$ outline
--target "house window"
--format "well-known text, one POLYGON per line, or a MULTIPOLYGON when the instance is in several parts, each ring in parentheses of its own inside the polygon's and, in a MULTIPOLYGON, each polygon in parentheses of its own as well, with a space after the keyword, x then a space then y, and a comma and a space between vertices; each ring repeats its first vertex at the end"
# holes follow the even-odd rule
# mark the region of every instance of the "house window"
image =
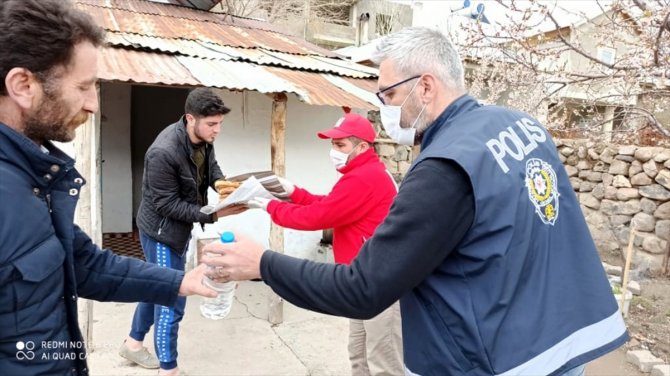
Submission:
POLYGON ((613 65, 615 62, 616 53, 616 49, 608 47, 598 47, 597 52, 598 56, 597 56, 599 60, 609 65, 613 65))

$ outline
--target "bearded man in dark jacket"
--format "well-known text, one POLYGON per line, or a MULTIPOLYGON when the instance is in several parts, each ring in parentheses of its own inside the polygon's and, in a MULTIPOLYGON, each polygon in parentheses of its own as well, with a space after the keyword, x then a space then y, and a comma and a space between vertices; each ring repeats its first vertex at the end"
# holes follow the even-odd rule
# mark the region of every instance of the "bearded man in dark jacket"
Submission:
POLYGON ((50 141, 68 142, 74 139, 76 129, 98 111, 97 82, 97 52, 105 36, 88 15, 74 9, 68 0, 2 0, 0 4, 0 80, 0 239, 0 372, 4 375, 87 375, 86 350, 78 324, 77 313, 77 297, 105 301, 132 302, 142 301, 171 307, 179 297, 194 294, 213 297, 216 293, 201 284, 204 266, 187 273, 116 255, 108 250, 103 251, 73 222, 75 209, 84 180, 74 167, 74 161, 50 141))

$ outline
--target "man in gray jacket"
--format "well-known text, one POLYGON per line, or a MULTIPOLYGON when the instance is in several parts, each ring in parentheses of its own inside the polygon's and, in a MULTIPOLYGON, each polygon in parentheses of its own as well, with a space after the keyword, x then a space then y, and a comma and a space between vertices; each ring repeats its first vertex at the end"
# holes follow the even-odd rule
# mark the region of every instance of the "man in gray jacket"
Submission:
MULTIPOLYGON (((200 212, 200 208, 207 205, 207 192, 209 187, 215 188, 214 182, 224 177, 217 162, 212 144, 220 132, 223 119, 230 110, 213 90, 205 88, 194 89, 188 96, 185 105, 185 113, 179 121, 165 128, 157 137, 145 155, 142 198, 137 218, 141 242, 146 260, 164 267, 184 271, 185 255, 194 221, 202 224, 215 222, 218 216, 236 213, 235 209, 223 209, 218 213, 207 215, 200 212)), ((134 315, 130 333, 120 350, 120 355, 146 368, 160 368, 159 375, 177 375, 177 341, 179 324, 183 316, 186 299, 182 296, 172 308, 146 303, 139 303, 134 315), (143 347, 144 336, 154 324, 154 343, 158 360, 143 347)))

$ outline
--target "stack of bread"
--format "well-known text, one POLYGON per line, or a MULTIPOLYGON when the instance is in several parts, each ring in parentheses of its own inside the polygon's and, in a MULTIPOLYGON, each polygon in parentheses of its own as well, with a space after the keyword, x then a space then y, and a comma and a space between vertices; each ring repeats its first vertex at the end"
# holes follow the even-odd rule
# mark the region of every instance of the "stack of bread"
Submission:
POLYGON ((219 200, 222 201, 225 199, 242 184, 241 182, 221 180, 215 181, 215 188, 219 194, 219 200))

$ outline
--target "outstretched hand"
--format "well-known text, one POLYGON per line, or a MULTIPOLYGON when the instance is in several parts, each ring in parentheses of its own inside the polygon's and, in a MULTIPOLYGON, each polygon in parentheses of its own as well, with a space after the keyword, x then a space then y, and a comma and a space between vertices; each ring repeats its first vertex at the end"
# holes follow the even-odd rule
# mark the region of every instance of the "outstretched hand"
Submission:
POLYGON ((277 176, 278 180, 282 186, 283 188, 289 196, 292 195, 295 189, 295 185, 290 181, 285 178, 277 176))
POLYGON ((266 198, 260 197, 255 197, 247 202, 247 206, 250 208, 256 208, 261 209, 265 211, 267 211, 267 207, 269 203, 271 200, 266 198))
POLYGON ((203 255, 202 259, 203 263, 216 268, 216 277, 218 281, 226 282, 232 280, 236 281, 256 279, 261 278, 260 267, 261 257, 266 250, 262 245, 239 233, 235 233, 235 242, 228 243, 212 242, 206 245, 203 249, 203 255), (209 256, 208 252, 214 254, 209 256))
POLYGON ((200 296, 213 298, 217 296, 217 292, 209 288, 202 284, 202 281, 205 275, 207 269, 206 265, 202 265, 202 264, 185 274, 179 289, 178 294, 182 296, 200 295, 200 296))

